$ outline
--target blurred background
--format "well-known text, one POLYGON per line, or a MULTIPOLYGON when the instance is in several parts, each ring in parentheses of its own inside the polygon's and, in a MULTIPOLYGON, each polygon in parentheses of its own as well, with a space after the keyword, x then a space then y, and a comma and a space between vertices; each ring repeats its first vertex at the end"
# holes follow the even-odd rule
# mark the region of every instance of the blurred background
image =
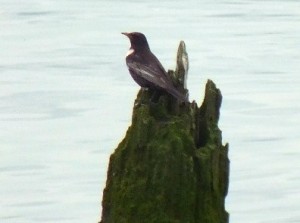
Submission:
POLYGON ((220 123, 224 143, 229 142, 231 166, 229 193, 226 200, 226 208, 230 215, 230 222, 256 223, 300 223, 300 130, 300 2, 293 0, 269 0, 265 1, 251 0, 190 0, 184 1, 156 0, 148 1, 125 0, 64 0, 60 1, 44 0, 0 0, 0 206, 0 221, 5 223, 64 222, 69 223, 96 222, 100 219, 102 194, 105 184, 109 157, 124 136, 131 121, 131 113, 134 100, 139 88, 131 78, 125 64, 125 55, 130 45, 128 39, 119 33, 126 31, 141 31, 147 36, 151 49, 167 69, 174 69, 177 48, 180 40, 185 40, 190 60, 188 83, 191 98, 201 105, 206 79, 212 79, 223 94, 220 123))

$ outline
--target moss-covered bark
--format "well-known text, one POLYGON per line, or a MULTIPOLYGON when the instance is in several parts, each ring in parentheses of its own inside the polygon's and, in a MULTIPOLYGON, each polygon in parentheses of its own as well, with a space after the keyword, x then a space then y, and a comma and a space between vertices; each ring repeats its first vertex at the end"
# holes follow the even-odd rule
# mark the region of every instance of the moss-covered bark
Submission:
POLYGON ((152 92, 141 90, 138 95, 133 111, 132 122, 124 138, 110 158, 106 187, 103 192, 102 211, 102 218, 101 223, 228 223, 228 215, 224 206, 227 193, 229 172, 228 145, 222 146, 221 132, 218 127, 219 111, 222 98, 221 94, 213 82, 209 80, 206 85, 205 99, 199 109, 196 103, 178 104, 168 95, 162 95, 157 103, 150 102, 152 92))

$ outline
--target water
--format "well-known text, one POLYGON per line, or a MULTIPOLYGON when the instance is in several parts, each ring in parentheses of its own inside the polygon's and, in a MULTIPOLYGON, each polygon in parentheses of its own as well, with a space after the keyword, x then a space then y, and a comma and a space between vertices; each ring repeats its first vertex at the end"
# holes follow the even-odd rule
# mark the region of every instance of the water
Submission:
POLYGON ((299 150, 300 138, 300 90, 300 4, 297 0, 239 1, 230 0, 208 1, 117 1, 83 0, 45 1, 31 0, 22 2, 14 0, 0 0, 0 126, 1 155, 0 170, 0 221, 13 223, 54 222, 97 222, 100 217, 100 206, 102 191, 104 187, 109 156, 123 137, 130 122, 132 105, 138 89, 127 72, 124 57, 130 42, 119 32, 126 31, 141 31, 147 35, 152 50, 167 68, 174 68, 177 44, 182 38, 186 42, 191 64, 188 82, 191 97, 201 103, 206 79, 213 79, 224 95, 221 113, 220 127, 223 132, 223 141, 230 143, 230 157, 231 161, 230 188, 225 207, 230 213, 230 222, 257 223, 300 222, 300 154, 299 150))

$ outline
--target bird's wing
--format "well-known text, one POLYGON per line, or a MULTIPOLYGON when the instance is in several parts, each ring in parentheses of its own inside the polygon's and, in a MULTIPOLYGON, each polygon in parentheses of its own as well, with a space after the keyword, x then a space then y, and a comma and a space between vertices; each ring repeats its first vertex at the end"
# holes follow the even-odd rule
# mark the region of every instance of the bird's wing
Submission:
POLYGON ((136 73, 138 73, 140 77, 153 84, 165 90, 171 94, 175 97, 182 101, 188 102, 188 98, 183 94, 178 91, 175 87, 173 87, 171 80, 162 75, 158 75, 157 71, 158 72, 162 72, 151 68, 153 67, 138 62, 130 61, 131 62, 127 62, 127 64, 128 68, 136 73))
POLYGON ((126 57, 126 62, 129 69, 129 70, 148 82, 162 89, 163 89, 174 96, 174 97, 179 99, 179 100, 188 102, 188 100, 186 96, 177 90, 174 86, 172 81, 159 61, 152 53, 143 56, 142 58, 141 56, 136 54, 132 54, 126 57))
POLYGON ((140 77, 153 84, 164 89, 166 89, 170 87, 171 81, 167 76, 167 75, 163 68, 159 66, 157 66, 157 64, 152 65, 150 64, 145 64, 138 61, 140 60, 128 60, 127 63, 128 68, 136 73, 138 73, 140 77))

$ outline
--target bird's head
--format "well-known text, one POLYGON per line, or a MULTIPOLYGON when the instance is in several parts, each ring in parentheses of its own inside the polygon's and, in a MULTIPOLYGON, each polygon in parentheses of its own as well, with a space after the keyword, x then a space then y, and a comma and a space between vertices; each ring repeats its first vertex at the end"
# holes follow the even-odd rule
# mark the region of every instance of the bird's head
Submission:
POLYGON ((131 48, 135 50, 142 50, 149 49, 149 46, 146 38, 144 34, 137 32, 132 32, 128 33, 126 32, 122 32, 122 34, 128 37, 131 43, 131 48))

